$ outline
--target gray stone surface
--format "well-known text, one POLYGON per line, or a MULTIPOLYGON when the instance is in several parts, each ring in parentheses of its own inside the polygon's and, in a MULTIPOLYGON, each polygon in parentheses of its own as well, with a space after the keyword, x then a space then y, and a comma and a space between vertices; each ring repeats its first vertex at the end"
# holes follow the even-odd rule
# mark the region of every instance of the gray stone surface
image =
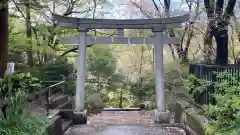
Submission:
POLYGON ((150 29, 159 28, 163 29, 168 28, 173 28, 180 27, 180 24, 185 21, 189 19, 189 14, 188 14, 181 16, 172 17, 166 18, 144 19, 120 19, 122 20, 116 19, 99 19, 81 18, 67 17, 56 14, 52 14, 52 19, 58 22, 60 26, 60 27, 69 28, 78 28, 95 29, 93 28, 100 29, 150 29))
POLYGON ((169 109, 177 115, 177 116, 175 119, 177 123, 183 123, 188 126, 198 134, 200 135, 204 134, 204 123, 208 122, 207 121, 207 117, 199 113, 200 112, 199 108, 198 108, 194 105, 187 101, 181 100, 183 101, 177 101, 171 104, 170 108, 172 109, 169 109))
POLYGON ((84 112, 73 112, 73 116, 72 121, 73 119, 73 124, 87 124, 87 110, 82 111, 84 112))
POLYGON ((174 115, 176 115, 172 112, 167 111, 165 112, 159 112, 158 110, 154 110, 154 123, 159 124, 163 124, 174 123, 174 115))
POLYGON ((72 127, 64 134, 67 135, 186 135, 186 134, 182 129, 175 127, 162 127, 157 125, 147 126, 134 125, 122 126, 109 126, 99 125, 94 127, 94 126, 89 125, 85 125, 81 126, 77 125, 72 127))
POLYGON ((70 128, 68 129, 64 135, 185 135, 183 129, 185 129, 180 126, 164 125, 155 125, 153 121, 153 112, 151 111, 115 111, 117 112, 109 111, 105 111, 100 114, 94 115, 88 117, 88 124, 82 125, 74 125, 70 128))
POLYGON ((62 135, 63 134, 62 129, 62 121, 60 116, 57 116, 51 119, 51 123, 49 127, 47 129, 48 135, 62 135))

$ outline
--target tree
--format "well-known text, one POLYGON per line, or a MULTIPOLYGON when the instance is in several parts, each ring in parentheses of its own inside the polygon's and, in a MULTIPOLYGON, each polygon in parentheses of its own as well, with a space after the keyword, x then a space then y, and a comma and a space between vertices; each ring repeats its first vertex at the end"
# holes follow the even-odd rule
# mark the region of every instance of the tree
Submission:
POLYGON ((99 82, 106 81, 110 80, 112 76, 115 72, 116 68, 116 58, 114 58, 110 51, 110 49, 109 47, 101 46, 94 46, 90 48, 89 49, 88 53, 89 52, 87 56, 87 71, 89 71, 90 75, 95 77, 90 77, 97 81, 98 85, 98 89, 101 87, 99 82))
POLYGON ((210 54, 212 46, 212 41, 213 37, 215 38, 216 42, 216 59, 215 64, 220 65, 224 65, 228 64, 228 27, 230 18, 233 14, 234 9, 236 2, 236 0, 229 0, 225 9, 225 11, 223 11, 224 0, 216 0, 216 2, 211 0, 204 0, 204 5, 206 10, 207 18, 208 16, 208 21, 207 32, 205 38, 206 43, 208 43, 206 48, 203 50, 207 50, 210 54), (216 6, 213 5, 216 4, 216 6))
POLYGON ((99 1, 91 0, 92 1, 84 0, 72 0, 68 1, 62 0, 58 1, 44 0, 37 0, 39 1, 33 0, 34 1, 28 0, 11 0, 12 4, 14 5, 13 12, 18 13, 20 19, 24 21, 25 25, 25 33, 22 33, 26 38, 23 39, 26 40, 25 46, 25 50, 21 52, 27 53, 28 65, 31 67, 40 65, 45 62, 53 60, 57 53, 67 49, 70 47, 65 45, 64 48, 58 41, 58 37, 62 37, 64 35, 75 34, 79 32, 76 30, 68 30, 58 27, 57 23, 52 20, 51 13, 57 13, 62 15, 67 16, 75 14, 84 17, 95 13, 91 13, 95 11, 96 5, 102 5, 105 3, 109 3, 105 0, 97 0, 99 1), (59 6, 61 6, 62 10, 57 12, 59 6))
POLYGON ((8 57, 8 0, 0 0, 0 77, 1 79, 4 75, 6 69, 6 65, 8 57))
MULTIPOLYGON (((189 19, 186 24, 184 29, 183 30, 182 29, 183 33, 181 36, 181 42, 178 44, 170 44, 168 45, 171 50, 171 53, 174 60, 177 59, 177 58, 182 60, 183 62, 186 61, 188 62, 188 55, 191 41, 194 36, 194 32, 195 28, 194 25, 197 19, 201 12, 200 9, 200 0, 192 1, 190 1, 186 0, 185 3, 187 4, 189 11, 193 11, 195 15, 194 15, 192 20, 189 19), (196 8, 193 10, 194 6, 196 8)), ((148 18, 152 18, 154 17, 152 12, 153 12, 157 11, 158 13, 157 17, 165 17, 170 17, 170 0, 164 0, 164 4, 155 2, 157 1, 152 0, 153 4, 155 8, 153 11, 148 11, 144 6, 146 5, 141 6, 141 5, 132 0, 133 1, 131 1, 133 5, 140 9, 144 16, 148 18), (159 6, 163 5, 164 11, 164 16, 162 14, 159 7, 161 7, 159 6)), ((171 29, 170 30, 166 30, 166 33, 171 37, 176 37, 177 33, 175 30, 171 29)))

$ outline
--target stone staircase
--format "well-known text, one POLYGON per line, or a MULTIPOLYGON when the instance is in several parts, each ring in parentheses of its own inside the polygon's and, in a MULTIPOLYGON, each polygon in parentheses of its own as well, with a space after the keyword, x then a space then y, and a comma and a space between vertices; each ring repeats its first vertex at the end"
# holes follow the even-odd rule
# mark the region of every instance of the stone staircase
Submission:
MULTIPOLYGON (((49 102, 48 106, 49 110, 49 114, 48 118, 51 119, 51 123, 47 130, 48 130, 49 134, 50 135, 62 135, 71 125, 72 127, 72 122, 73 110, 72 101, 69 97, 65 95, 54 94, 49 98, 49 102), (61 129, 63 130, 58 130, 61 129)), ((43 116, 46 115, 46 99, 43 95, 36 100, 29 102, 30 108, 34 114, 41 115, 43 116)))
POLYGON ((103 111, 103 112, 96 115, 92 115, 88 117, 88 123, 83 125, 75 125, 71 127, 66 131, 64 135, 134 135, 147 135, 145 134, 152 135, 197 135, 195 134, 189 134, 182 128, 177 125, 175 126, 168 124, 164 125, 158 124, 154 124, 153 116, 153 112, 151 111, 103 111))
POLYGON ((68 96, 64 95, 57 95, 59 96, 54 96, 50 97, 49 103, 48 106, 50 110, 56 110, 56 113, 49 116, 51 118, 56 118, 52 125, 53 125, 51 131, 53 132, 49 135, 61 135, 72 125, 72 121, 73 111, 72 101, 68 96), (60 132, 59 130, 61 127, 62 131, 60 132))

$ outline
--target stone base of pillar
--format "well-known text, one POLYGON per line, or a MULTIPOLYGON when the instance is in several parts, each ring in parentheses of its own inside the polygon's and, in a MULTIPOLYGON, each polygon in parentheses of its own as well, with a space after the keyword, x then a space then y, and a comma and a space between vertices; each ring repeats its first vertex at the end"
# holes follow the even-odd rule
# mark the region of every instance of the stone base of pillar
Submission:
POLYGON ((84 112, 73 112, 73 116, 72 121, 73 119, 73 124, 87 124, 87 110, 82 111, 84 112))
POLYGON ((154 116, 153 114, 154 118, 154 123, 157 124, 167 124, 172 123, 170 124, 174 123, 174 119, 175 113, 169 112, 170 111, 163 112, 159 112, 156 108, 154 111, 154 116))

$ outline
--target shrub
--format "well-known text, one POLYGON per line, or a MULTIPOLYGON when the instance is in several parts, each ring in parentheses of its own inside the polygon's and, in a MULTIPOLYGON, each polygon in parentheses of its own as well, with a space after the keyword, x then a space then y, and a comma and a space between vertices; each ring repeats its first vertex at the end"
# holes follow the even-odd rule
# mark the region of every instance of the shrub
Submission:
POLYGON ((184 84, 183 79, 187 78, 188 76, 188 65, 184 64, 186 65, 181 64, 179 60, 177 60, 171 63, 166 64, 165 69, 164 68, 165 72, 164 80, 165 88, 170 92, 176 92, 177 89, 178 91, 182 89, 183 89, 184 84))
POLYGON ((24 90, 27 93, 39 90, 41 87, 41 83, 38 78, 31 76, 31 74, 29 73, 20 73, 16 72, 10 76, 9 75, 5 75, 3 79, 0 79, 0 97, 1 99, 5 97, 15 93, 18 89, 24 90))
POLYGON ((57 89, 57 90, 61 89, 64 94, 68 94, 71 95, 75 92, 75 72, 73 64, 68 62, 67 58, 62 57, 51 62, 44 63, 39 69, 39 73, 38 73, 41 80, 48 81, 61 81, 65 80, 66 82, 66 87, 63 87, 63 85, 58 86, 52 89, 57 89), (73 79, 74 81, 72 81, 73 79))
MULTIPOLYGON (((151 110, 157 108, 156 102, 150 101, 146 101, 142 103, 143 106, 144 104, 144 109, 149 110, 151 110)), ((140 106, 141 109, 141 104, 140 106)))
POLYGON ((199 79, 195 76, 194 75, 190 75, 187 79, 184 80, 184 84, 185 88, 187 88, 189 94, 192 98, 196 98, 196 95, 197 97, 199 93, 203 92, 203 90, 207 89, 205 88, 211 85, 211 84, 212 83, 205 80, 199 79))
POLYGON ((207 116, 212 119, 205 126, 206 135, 208 133, 219 135, 233 135, 237 134, 237 133, 240 128, 240 83, 238 82, 239 78, 237 78, 237 75, 231 76, 233 75, 226 73, 228 72, 221 72, 217 74, 217 82, 210 82, 198 79, 194 76, 193 75, 189 77, 187 83, 187 87, 191 94, 192 93, 200 92, 203 90, 208 86, 212 84, 214 85, 215 92, 210 95, 215 99, 215 104, 211 104, 203 105, 204 113, 207 116))
POLYGON ((214 86, 216 90, 216 92, 212 94, 216 101, 215 105, 208 104, 210 105, 204 105, 205 114, 210 117, 214 118, 213 120, 209 122, 206 126, 206 130, 209 131, 209 130, 216 133, 214 134, 223 135, 232 135, 237 134, 237 132, 240 128, 240 84, 236 75, 234 76, 231 75, 226 72, 222 72, 217 75, 217 80, 222 80, 219 82, 214 82, 214 86))
POLYGON ((101 97, 97 94, 92 94, 92 95, 88 97, 87 101, 86 105, 87 103, 87 108, 89 113, 96 114, 101 112, 101 111, 104 107, 104 103, 102 101, 101 97))
POLYGON ((25 101, 26 95, 27 94, 20 89, 18 89, 13 95, 5 99, 8 103, 8 105, 6 111, 7 114, 6 117, 1 117, 0 120, 0 134, 3 135, 46 135, 46 129, 48 125, 48 123, 47 119, 36 116, 34 116, 31 114, 29 112, 26 108, 26 99, 25 101))
POLYGON ((67 62, 69 61, 65 58, 60 58, 52 62, 50 62, 43 64, 40 72, 41 74, 41 78, 45 81, 59 81, 63 80, 63 76, 66 77, 68 77, 73 73, 74 69, 73 64, 67 62))

